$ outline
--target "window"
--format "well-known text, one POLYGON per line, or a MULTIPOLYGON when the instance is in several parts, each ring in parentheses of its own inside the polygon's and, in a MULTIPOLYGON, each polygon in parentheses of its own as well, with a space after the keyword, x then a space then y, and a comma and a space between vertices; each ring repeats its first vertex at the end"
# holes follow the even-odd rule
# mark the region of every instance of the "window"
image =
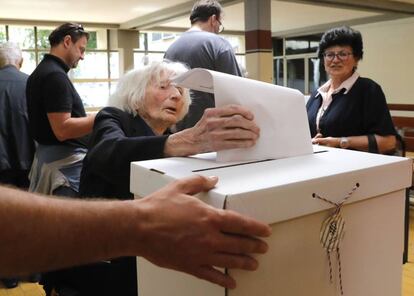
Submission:
POLYGON ((47 51, 43 52, 39 52, 38 55, 38 62, 39 64, 42 59, 43 61, 44 56, 49 52, 47 51))
POLYGON ((161 53, 148 53, 148 62, 150 63, 154 61, 162 61, 164 57, 164 53, 163 52, 161 53))
POLYGON ((246 67, 246 60, 245 55, 237 54, 235 56, 240 70, 243 77, 249 77, 249 74, 246 67))
POLYGON ((310 94, 325 82, 327 81, 326 74, 323 66, 317 56, 317 50, 322 33, 313 35, 285 38, 272 38, 274 62, 274 83, 280 85, 298 89, 306 95, 310 94))
POLYGON ((137 69, 142 67, 148 64, 148 59, 144 52, 134 52, 134 68, 137 69))
POLYGON ((96 52, 86 51, 85 56, 83 61, 81 60, 76 68, 71 70, 69 73, 70 78, 77 79, 103 79, 108 78, 108 67, 107 52, 96 52))
POLYGON ((7 40, 6 31, 6 27, 4 25, 0 25, 0 42, 5 42, 7 40))
POLYGON ((233 49, 236 54, 245 54, 245 37, 242 35, 226 35, 222 34, 219 36, 221 36, 227 40, 231 45, 233 49))
POLYGON ((68 73, 86 108, 93 108, 105 106, 111 93, 111 85, 112 79, 117 79, 119 76, 119 54, 116 52, 110 52, 108 49, 108 38, 107 29, 101 28, 89 28, 84 28, 89 34, 88 42, 84 60, 80 61, 77 67, 68 73))
POLYGON ((23 61, 21 71, 29 75, 33 72, 36 67, 36 57, 35 52, 31 51, 22 51, 23 61))
POLYGON ((115 52, 110 52, 110 78, 113 79, 118 79, 119 77, 119 57, 119 53, 114 51, 115 52))
POLYGON ((10 26, 8 27, 9 31, 9 41, 15 42, 19 44, 19 45, 22 50, 27 49, 35 49, 35 38, 34 27, 22 26, 10 26))
POLYGON ((119 77, 119 53, 115 51, 108 51, 108 36, 107 29, 101 28, 95 28, 89 27, 84 29, 89 33, 88 42, 84 60, 80 61, 77 67, 68 73, 86 108, 93 108, 105 106, 112 91, 112 82, 119 77))
POLYGON ((309 61, 309 92, 311 93, 316 90, 328 80, 327 77, 326 71, 324 69, 323 62, 318 58, 311 58, 309 61))
POLYGON ((180 33, 164 32, 141 32, 139 39, 139 49, 134 51, 134 68, 136 69, 144 66, 154 61, 159 61, 163 60, 165 52, 172 43, 179 37, 180 33))
POLYGON ((139 36, 139 48, 136 49, 138 50, 142 50, 144 51, 147 47, 146 43, 147 44, 148 43, 147 40, 147 33, 140 33, 139 36))
POLYGON ((163 33, 162 39, 168 39, 175 38, 175 34, 171 33, 163 33))
POLYGON ((87 50, 106 50, 107 48, 107 31, 106 29, 98 28, 86 28, 87 32, 89 33, 89 37, 87 45, 87 50))
POLYGON ((274 68, 274 84, 281 86, 284 86, 284 63, 283 59, 274 59, 273 70, 274 68))
POLYGON ((147 34, 151 37, 149 38, 148 39, 148 50, 151 51, 156 51, 165 52, 172 43, 178 38, 180 34, 176 33, 153 32, 148 32, 147 34))
POLYGON ((51 47, 50 46, 48 38, 51 33, 54 29, 53 27, 37 27, 37 48, 40 49, 47 50, 51 47))
POLYGON ((148 33, 150 37, 150 44, 153 42, 168 41, 166 40, 172 39, 174 40, 179 35, 178 33, 164 32, 148 32, 148 33))
POLYGON ((84 60, 79 62, 78 66, 76 68, 69 71, 69 77, 73 80, 74 84, 84 103, 85 107, 99 107, 107 105, 107 100, 109 96, 108 66, 107 53, 105 52, 88 52, 87 50, 84 60))
MULTIPOLYGON (((119 52, 108 49, 108 30, 105 28, 86 27, 85 29, 90 35, 84 60, 79 62, 77 68, 70 70, 68 74, 74 85, 81 97, 86 107, 101 107, 106 105, 109 96, 115 90, 119 76, 119 52)), ((30 75, 35 68, 49 51, 50 47, 48 37, 55 28, 54 26, 4 25, 0 25, 0 42, 8 40, 18 43, 22 50, 24 59, 23 64, 22 71, 30 75)), ((140 38, 140 49, 145 47, 146 39, 140 38)))
POLYGON ((293 54, 312 53, 317 51, 317 50, 321 36, 322 35, 310 35, 306 36, 292 38, 288 38, 285 40, 286 46, 286 55, 293 54))
POLYGON ((273 48, 273 56, 283 56, 283 39, 281 38, 272 38, 273 48))
POLYGON ((96 107, 101 107, 106 105, 110 94, 110 82, 76 82, 75 80, 74 85, 79 94, 82 99, 85 108, 96 107))
POLYGON ((287 62, 287 86, 293 88, 300 90, 303 94, 305 91, 305 82, 304 63, 304 59, 288 59, 287 62))
POLYGON ((16 42, 22 50, 23 62, 22 68, 22 72, 29 74, 34 70, 37 64, 36 62, 35 39, 35 31, 34 27, 26 26, 8 26, 8 40, 12 42, 16 42))
POLYGON ((38 26, 40 27, 36 27, 36 38, 37 36, 36 45, 36 52, 35 56, 37 56, 36 65, 44 58, 44 55, 48 53, 50 49, 50 44, 48 38, 49 36, 55 28, 54 27, 50 27, 38 26))
MULTIPOLYGON (((150 32, 141 32, 140 34, 139 45, 140 47, 134 51, 134 69, 144 66, 153 61, 158 61, 162 60, 166 51, 169 47, 176 39, 180 37, 181 33, 177 32, 150 32)), ((236 58, 240 66, 245 68, 245 39, 244 35, 219 35, 228 40, 230 44, 231 44, 236 55, 236 58)))
POLYGON ((152 43, 153 42, 158 41, 162 39, 162 33, 154 32, 155 33, 150 33, 152 43))
POLYGON ((134 55, 134 69, 137 69, 149 64, 150 64, 155 61, 162 61, 164 58, 164 53, 162 52, 158 53, 150 52, 145 53, 143 52, 135 52, 134 55))

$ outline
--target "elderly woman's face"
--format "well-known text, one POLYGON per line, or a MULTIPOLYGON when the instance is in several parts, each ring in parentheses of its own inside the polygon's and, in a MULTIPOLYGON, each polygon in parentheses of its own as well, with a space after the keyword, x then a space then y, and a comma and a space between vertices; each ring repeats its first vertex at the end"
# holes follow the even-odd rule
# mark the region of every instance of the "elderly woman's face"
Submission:
POLYGON ((166 74, 162 74, 160 83, 152 82, 147 86, 144 102, 146 117, 158 125, 165 125, 167 128, 176 123, 182 114, 184 105, 183 92, 182 88, 172 85, 166 74))
POLYGON ((350 76, 352 75, 354 67, 358 66, 357 65, 358 61, 353 55, 352 48, 351 46, 333 46, 326 49, 324 53, 324 63, 325 69, 331 78, 336 79, 346 80, 350 76))

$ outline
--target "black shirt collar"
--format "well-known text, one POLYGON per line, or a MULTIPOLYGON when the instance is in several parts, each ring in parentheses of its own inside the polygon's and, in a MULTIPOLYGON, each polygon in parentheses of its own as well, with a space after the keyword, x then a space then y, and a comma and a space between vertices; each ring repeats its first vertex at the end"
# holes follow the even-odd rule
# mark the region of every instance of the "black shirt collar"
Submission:
POLYGON ((57 62, 60 67, 67 73, 70 69, 70 68, 63 60, 56 56, 51 54, 45 54, 44 59, 51 59, 57 62))
MULTIPOLYGON (((341 89, 341 90, 331 95, 333 96, 333 97, 337 95, 343 94, 348 90, 344 87, 342 88, 341 89)), ((315 98, 319 98, 318 97, 322 98, 322 97, 321 93, 317 91, 317 94, 316 92, 315 98)))

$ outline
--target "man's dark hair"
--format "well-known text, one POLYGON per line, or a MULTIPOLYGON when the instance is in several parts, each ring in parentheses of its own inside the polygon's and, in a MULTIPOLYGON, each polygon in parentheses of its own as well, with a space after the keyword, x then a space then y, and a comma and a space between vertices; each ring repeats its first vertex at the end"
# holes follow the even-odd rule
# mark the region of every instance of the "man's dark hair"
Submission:
POLYGON ((363 44, 362 37, 360 32, 351 28, 347 26, 343 26, 335 28, 329 30, 324 33, 320 41, 318 51, 318 57, 322 59, 324 53, 326 49, 330 47, 339 45, 340 46, 350 46, 352 49, 353 55, 357 60, 361 60, 363 57, 363 44))
POLYGON ((65 23, 56 28, 49 36, 48 38, 50 43, 51 48, 52 47, 56 46, 64 40, 64 37, 68 35, 71 36, 72 42, 75 43, 82 37, 85 36, 88 40, 89 38, 89 33, 85 31, 82 25, 74 23, 65 23))
POLYGON ((194 5, 191 12, 190 17, 191 24, 193 24, 198 21, 205 22, 213 15, 215 15, 220 19, 221 14, 223 10, 222 7, 218 1, 214 0, 198 0, 194 5))

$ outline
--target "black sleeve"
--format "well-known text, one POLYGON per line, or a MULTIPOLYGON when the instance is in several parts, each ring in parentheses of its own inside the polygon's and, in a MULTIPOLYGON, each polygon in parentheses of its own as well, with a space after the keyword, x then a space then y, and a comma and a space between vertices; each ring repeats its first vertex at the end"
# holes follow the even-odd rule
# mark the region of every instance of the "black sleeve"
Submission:
POLYGON ((320 108, 318 99, 316 97, 317 91, 313 92, 308 100, 306 105, 308 121, 311 134, 312 138, 313 137, 317 134, 316 127, 316 118, 319 108, 320 108))
POLYGON ((379 85, 370 79, 365 94, 364 117, 364 121, 365 129, 367 134, 375 134, 383 136, 390 135, 395 135, 396 133, 391 117, 386 101, 384 93, 379 85))
POLYGON ((143 136, 128 137, 123 130, 122 115, 123 111, 113 108, 105 108, 97 114, 95 121, 89 150, 87 154, 87 161, 85 169, 94 174, 99 176, 108 181, 121 180, 125 178, 129 178, 130 170, 130 162, 135 161, 162 158, 165 144, 169 135, 155 136, 148 136, 143 133, 143 136))
POLYGON ((13 98, 14 102, 12 103, 13 107, 11 110, 9 109, 10 120, 9 122, 10 126, 8 130, 10 133, 9 144, 13 147, 15 147, 11 150, 16 152, 16 158, 14 161, 16 162, 17 168, 29 170, 32 162, 35 149, 35 143, 29 132, 29 121, 27 111, 26 99, 25 94, 25 84, 23 84, 21 88, 14 90, 14 93, 18 96, 13 98))
POLYGON ((71 84, 66 74, 62 73, 57 73, 55 72, 45 77, 45 81, 42 88, 42 95, 44 99, 44 104, 46 113, 57 112, 72 112, 72 95, 71 84))

